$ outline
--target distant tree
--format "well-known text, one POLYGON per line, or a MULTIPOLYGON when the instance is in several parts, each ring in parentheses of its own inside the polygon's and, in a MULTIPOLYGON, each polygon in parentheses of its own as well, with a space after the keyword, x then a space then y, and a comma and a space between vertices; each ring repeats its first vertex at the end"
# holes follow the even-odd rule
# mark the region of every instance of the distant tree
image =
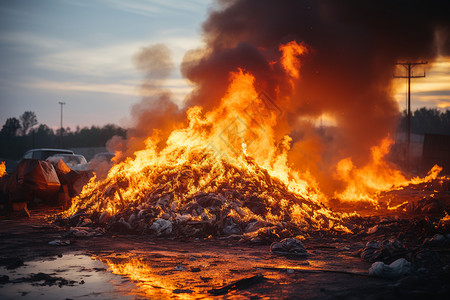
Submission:
POLYGON ((1 131, 0 132, 1 135, 8 137, 13 137, 17 136, 17 131, 21 128, 20 121, 16 118, 8 118, 3 126, 1 131))
POLYGON ((21 124, 22 128, 22 135, 24 135, 25 136, 32 127, 38 124, 36 115, 34 112, 30 111, 25 111, 20 117, 21 124))
POLYGON ((54 135, 54 131, 46 125, 44 124, 40 124, 38 127, 32 130, 36 135, 47 135, 49 136, 54 135))

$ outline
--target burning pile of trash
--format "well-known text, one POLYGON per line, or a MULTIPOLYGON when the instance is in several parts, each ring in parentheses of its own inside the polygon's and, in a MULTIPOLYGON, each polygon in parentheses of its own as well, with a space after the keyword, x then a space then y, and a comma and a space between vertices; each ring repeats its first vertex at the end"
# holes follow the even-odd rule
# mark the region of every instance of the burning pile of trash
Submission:
MULTIPOLYGON (((161 141, 161 132, 155 131, 145 140, 145 147, 112 167, 105 179, 92 178, 84 187, 80 195, 73 199, 71 207, 57 218, 59 224, 72 227, 72 232, 78 236, 97 234, 103 232, 148 234, 156 236, 173 236, 196 237, 245 235, 251 239, 263 239, 272 235, 277 238, 291 237, 304 232, 318 231, 351 233, 358 227, 343 221, 359 214, 350 211, 337 213, 328 208, 332 202, 321 191, 315 177, 306 169, 293 169, 288 159, 292 139, 289 135, 277 136, 275 128, 280 118, 280 110, 269 96, 256 90, 256 77, 249 72, 241 69, 230 74, 230 82, 226 92, 218 105, 205 112, 201 106, 194 106, 187 109, 185 126, 179 126, 165 134, 168 138, 161 141)), ((399 171, 392 169, 383 159, 391 143, 386 140, 381 147, 372 147, 372 162, 365 168, 357 169, 350 159, 343 159, 341 165, 347 189, 342 195, 336 194, 341 200, 346 199, 355 207, 355 202, 367 200, 371 210, 377 209, 378 200, 365 196, 381 190, 387 190, 394 185, 405 186, 411 183, 399 171)), ((291 64, 283 64, 288 75, 300 68, 299 57, 306 53, 305 46, 292 42, 280 47, 291 64)), ((435 179, 440 171, 437 167, 429 179, 435 179)))
POLYGON ((342 223, 341 215, 332 212, 323 205, 289 190, 288 186, 277 178, 270 176, 267 171, 246 157, 247 168, 240 168, 221 159, 214 166, 203 162, 215 157, 213 153, 191 153, 192 159, 197 158, 196 163, 179 165, 169 168, 161 167, 156 172, 153 166, 145 167, 139 172, 145 174, 146 181, 136 181, 133 175, 109 178, 95 186, 95 191, 83 192, 68 212, 74 212, 74 214, 58 221, 62 224, 66 224, 77 228, 88 227, 87 231, 99 227, 114 233, 127 233, 148 234, 158 236, 174 236, 197 237, 243 235, 256 240, 272 235, 277 238, 291 236, 305 231, 324 230, 338 232, 350 232, 342 223), (133 199, 128 199, 128 189, 136 189, 133 199), (205 181, 205 174, 208 174, 208 181, 205 181), (198 187, 192 192, 192 186, 198 187))
POLYGON ((231 74, 231 82, 227 92, 219 106, 208 112, 203 112, 200 106, 191 107, 187 112, 188 126, 173 130, 167 140, 163 149, 158 148, 158 137, 150 136, 146 141, 146 147, 125 160, 113 166, 104 180, 91 179, 78 197, 73 200, 72 207, 63 214, 59 221, 70 226, 95 228, 100 227, 113 232, 134 232, 159 236, 168 235, 195 236, 228 235, 251 233, 257 236, 260 231, 289 231, 291 237, 294 227, 296 232, 318 230, 350 232, 342 223, 342 215, 332 212, 323 205, 324 196, 319 190, 315 181, 307 172, 299 173, 288 166, 287 157, 291 139, 288 135, 276 142, 273 129, 278 112, 269 108, 264 97, 255 90, 255 77, 246 71, 240 70, 231 74))

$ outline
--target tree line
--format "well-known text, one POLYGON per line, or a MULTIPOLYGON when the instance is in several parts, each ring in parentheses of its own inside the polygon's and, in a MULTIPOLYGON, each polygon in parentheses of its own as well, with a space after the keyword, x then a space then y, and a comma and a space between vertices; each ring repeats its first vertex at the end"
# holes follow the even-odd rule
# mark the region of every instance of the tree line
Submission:
MULTIPOLYGON (((442 111, 435 108, 427 108, 423 107, 415 110, 411 115, 411 133, 420 134, 435 134, 450 135, 450 110, 442 111)), ((401 115, 400 120, 400 130, 406 131, 407 115, 405 110, 401 115)))
POLYGON ((31 111, 26 111, 18 118, 13 117, 7 119, 0 131, 0 158, 6 158, 16 160, 20 159, 27 150, 34 148, 66 148, 89 147, 104 147, 109 139, 115 135, 126 137, 127 130, 114 124, 108 124, 101 127, 96 126, 77 128, 73 132, 70 127, 54 130, 45 124, 39 124, 35 113, 31 111))

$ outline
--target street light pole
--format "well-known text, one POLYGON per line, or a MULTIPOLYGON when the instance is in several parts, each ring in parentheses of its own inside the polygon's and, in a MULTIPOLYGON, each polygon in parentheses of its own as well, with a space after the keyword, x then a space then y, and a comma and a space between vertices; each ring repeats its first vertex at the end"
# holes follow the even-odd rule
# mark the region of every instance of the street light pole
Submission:
POLYGON ((60 146, 62 149, 63 145, 63 105, 67 104, 64 102, 58 102, 61 106, 61 112, 60 129, 60 146))

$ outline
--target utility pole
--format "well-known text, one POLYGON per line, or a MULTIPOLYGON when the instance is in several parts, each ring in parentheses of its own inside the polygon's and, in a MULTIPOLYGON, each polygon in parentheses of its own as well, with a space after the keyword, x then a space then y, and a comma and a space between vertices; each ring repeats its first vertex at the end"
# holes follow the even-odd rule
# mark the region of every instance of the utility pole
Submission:
POLYGON ((61 112, 60 133, 60 146, 62 149, 63 145, 63 105, 67 104, 64 102, 58 102, 61 106, 61 112))
POLYGON ((407 75, 401 76, 394 75, 394 78, 407 78, 408 80, 407 89, 408 87, 407 98, 407 150, 406 154, 407 164, 408 168, 410 165, 410 152, 411 118, 411 105, 410 92, 411 78, 422 78, 426 76, 425 71, 424 71, 423 75, 413 75, 412 72, 413 68, 417 66, 418 65, 423 65, 429 63, 427 62, 421 61, 423 62, 398 62, 394 64, 399 65, 400 65, 404 67, 407 71, 407 75))

